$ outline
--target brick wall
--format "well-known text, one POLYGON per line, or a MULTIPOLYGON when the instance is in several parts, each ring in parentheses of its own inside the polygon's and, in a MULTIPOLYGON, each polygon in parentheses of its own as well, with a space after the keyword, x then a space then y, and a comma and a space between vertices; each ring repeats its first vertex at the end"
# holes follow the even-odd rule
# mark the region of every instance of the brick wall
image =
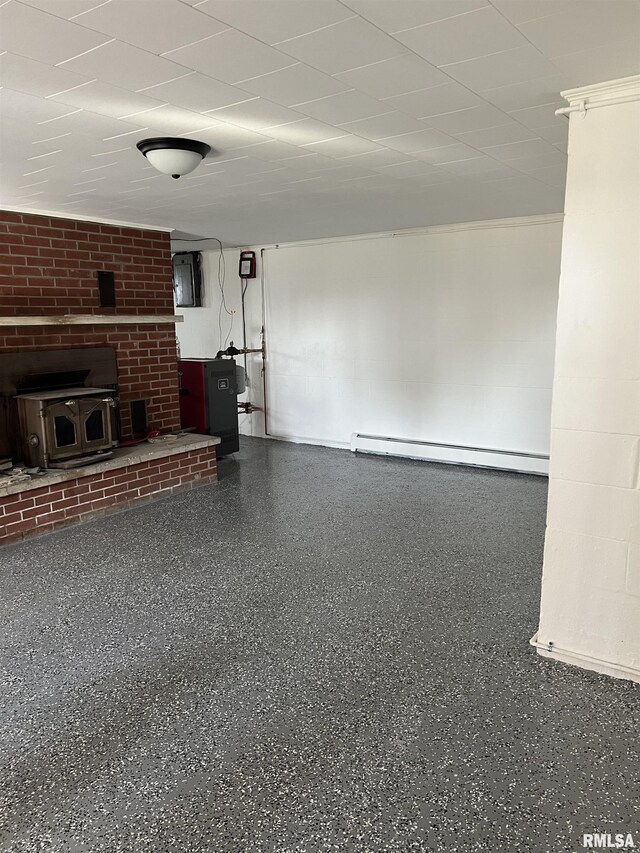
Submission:
POLYGON ((216 456, 215 445, 133 465, 123 468, 78 478, 50 486, 0 498, 0 545, 19 541, 28 536, 44 533, 182 490, 216 481, 216 456))
POLYGON ((23 314, 64 313, 136 314, 173 313, 170 237, 167 233, 0 210, 0 314, 5 316, 23 314), (117 308, 100 308, 95 274, 97 270, 112 271, 115 276, 117 308))
MULTIPOLYGON (((169 233, 27 214, 0 211, 0 316, 82 313, 113 314, 173 314, 171 255, 169 233), (100 270, 112 271, 115 278, 116 308, 100 308, 96 274, 100 270)), ((148 427, 166 432, 180 427, 175 331, 173 324, 133 326, 30 326, 0 327, 0 353, 40 349, 61 349, 94 346, 112 346, 117 350, 122 438, 131 436, 129 400, 140 399, 147 401, 148 427)))
MULTIPOLYGON (((19 213, 0 211, 0 316, 81 314, 172 315, 173 309, 171 254, 168 233, 19 213), (116 308, 101 307, 96 274, 99 270, 114 272, 116 308)), ((81 474, 68 481, 0 498, 0 544, 9 543, 194 485, 216 480, 216 447, 207 447, 99 473, 81 474)), ((28 326, 0 326, 0 353, 110 346, 116 350, 122 438, 131 438, 130 400, 146 400, 148 427, 166 432, 180 428, 176 341, 174 324, 153 323, 120 325, 28 326)))

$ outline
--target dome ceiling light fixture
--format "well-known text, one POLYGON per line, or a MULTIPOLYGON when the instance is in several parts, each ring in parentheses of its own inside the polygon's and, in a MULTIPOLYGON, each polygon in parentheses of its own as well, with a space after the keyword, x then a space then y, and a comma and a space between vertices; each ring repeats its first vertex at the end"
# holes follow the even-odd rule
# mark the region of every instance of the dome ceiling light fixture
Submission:
POLYGON ((207 144, 193 139, 165 137, 157 137, 141 140, 136 147, 159 172, 169 175, 176 179, 193 171, 210 152, 212 147, 207 144))

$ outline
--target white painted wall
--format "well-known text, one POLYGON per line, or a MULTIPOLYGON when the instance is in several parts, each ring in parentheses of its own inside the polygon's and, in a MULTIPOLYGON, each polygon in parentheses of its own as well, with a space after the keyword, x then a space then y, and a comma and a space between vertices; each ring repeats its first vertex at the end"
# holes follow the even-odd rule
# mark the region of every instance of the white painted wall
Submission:
POLYGON ((201 251, 203 284, 202 298, 202 308, 176 308, 176 313, 184 316, 184 322, 176 325, 181 355, 186 358, 213 358, 220 349, 224 348, 225 339, 233 340, 236 346, 242 346, 241 304, 240 299, 240 284, 238 276, 238 250, 223 250, 224 267, 220 267, 220 250, 209 248, 215 245, 215 241, 208 241, 201 245, 199 242, 173 244, 174 251, 201 251), (229 316, 223 309, 220 313, 221 295, 218 279, 219 267, 221 279, 224 275, 225 302, 229 310, 233 312, 233 316, 229 316), (222 331, 218 331, 220 322, 222 331), (208 247, 203 250, 202 245, 208 247))
MULTIPOLYGON (((544 218, 478 223, 395 235, 266 248, 264 252, 268 422, 270 435, 297 441, 347 447, 354 432, 424 441, 548 454, 550 406, 561 235, 561 220, 544 218)), ((218 296, 214 280, 215 252, 205 251, 206 308, 184 310, 186 322, 177 328, 183 356, 214 356, 218 346, 218 296)), ((259 281, 249 283, 247 323, 249 345, 259 346, 262 318, 259 281)), ((249 357, 250 398, 261 405, 261 357, 249 357)), ((226 253, 232 280, 227 304, 240 312, 236 277, 238 250, 226 253)), ((261 436, 263 419, 255 415, 244 421, 244 430, 261 436)), ((241 338, 237 319, 232 336, 238 345, 241 338)))
POLYGON ((606 106, 571 115, 566 210, 563 239, 556 364, 553 399, 550 486, 538 648, 542 653, 595 670, 640 681, 640 502, 639 477, 640 413, 640 79, 576 91, 570 100, 605 101, 635 91, 636 102, 606 106))

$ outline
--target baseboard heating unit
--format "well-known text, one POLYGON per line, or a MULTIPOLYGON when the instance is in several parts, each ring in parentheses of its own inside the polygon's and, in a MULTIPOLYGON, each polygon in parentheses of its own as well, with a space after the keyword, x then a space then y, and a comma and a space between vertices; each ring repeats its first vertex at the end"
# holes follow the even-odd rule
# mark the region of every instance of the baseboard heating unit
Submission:
POLYGON ((548 476, 549 466, 549 455, 491 448, 483 448, 399 438, 353 433, 351 437, 351 450, 355 452, 395 456, 428 461, 484 467, 548 476))

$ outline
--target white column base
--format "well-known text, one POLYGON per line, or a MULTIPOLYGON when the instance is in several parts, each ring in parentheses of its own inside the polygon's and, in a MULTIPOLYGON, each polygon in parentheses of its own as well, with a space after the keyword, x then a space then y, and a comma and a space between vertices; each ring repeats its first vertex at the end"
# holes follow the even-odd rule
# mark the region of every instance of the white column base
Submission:
POLYGON ((560 661, 564 663, 576 666, 615 678, 629 680, 636 683, 640 683, 640 669, 613 663, 576 651, 564 649, 555 645, 539 642, 537 633, 530 639, 530 644, 536 648, 539 655, 546 658, 560 661))

